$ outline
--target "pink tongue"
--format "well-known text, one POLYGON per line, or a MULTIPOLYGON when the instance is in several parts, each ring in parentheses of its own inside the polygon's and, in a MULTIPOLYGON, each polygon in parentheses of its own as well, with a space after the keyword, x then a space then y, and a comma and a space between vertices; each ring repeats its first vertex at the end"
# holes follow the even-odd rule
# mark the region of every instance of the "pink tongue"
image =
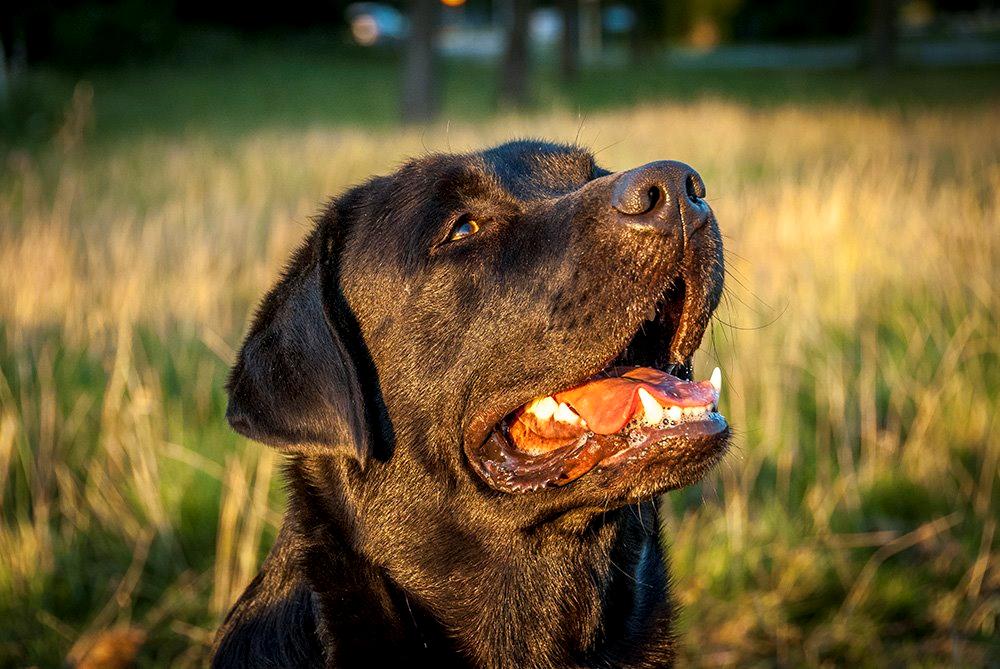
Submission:
POLYGON ((687 382, 660 370, 644 367, 636 367, 620 376, 598 379, 559 393, 554 396, 557 401, 567 403, 583 418, 594 433, 606 435, 618 433, 631 418, 638 404, 638 389, 644 388, 664 405, 684 408, 709 405, 717 402, 718 395, 709 381, 687 382))

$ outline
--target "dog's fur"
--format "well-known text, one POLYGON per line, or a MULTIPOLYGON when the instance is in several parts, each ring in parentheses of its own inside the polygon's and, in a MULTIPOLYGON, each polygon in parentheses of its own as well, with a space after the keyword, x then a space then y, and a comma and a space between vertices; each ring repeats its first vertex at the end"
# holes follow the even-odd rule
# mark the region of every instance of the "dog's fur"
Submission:
MULTIPOLYGON (((692 304, 708 319, 721 290, 721 241, 713 220, 684 244, 666 234, 639 233, 624 226, 608 203, 615 178, 580 148, 517 141, 478 154, 429 156, 348 191, 329 206, 260 307, 232 372, 228 418, 238 432, 287 452, 289 497, 283 528, 260 572, 233 608, 218 633, 213 667, 373 667, 421 664, 440 667, 663 667, 675 657, 667 574, 654 495, 696 479, 720 454, 675 466, 588 474, 566 486, 517 495, 492 489, 468 464, 494 423, 533 396, 571 385, 605 367, 636 335, 644 315, 683 272, 692 304), (458 212, 472 212, 482 226, 476 235, 457 241, 446 241, 458 212)), ((645 346, 665 346, 671 334, 665 325, 645 346)))

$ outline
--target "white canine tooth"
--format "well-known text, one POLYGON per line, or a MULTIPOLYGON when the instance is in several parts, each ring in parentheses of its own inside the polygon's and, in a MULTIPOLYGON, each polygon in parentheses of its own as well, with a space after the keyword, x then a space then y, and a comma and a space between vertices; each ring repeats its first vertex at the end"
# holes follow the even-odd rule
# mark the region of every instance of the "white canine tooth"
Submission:
POLYGON ((546 397, 534 400, 527 408, 527 411, 533 413, 540 421, 546 421, 554 415, 559 407, 559 404, 550 395, 546 397))
POLYGON ((556 421, 571 424, 576 424, 582 421, 580 418, 566 403, 559 403, 557 408, 553 416, 556 421))
POLYGON ((715 367, 710 378, 710 382, 713 387, 721 397, 722 383, 722 373, 720 367, 715 367))
POLYGON ((649 425, 657 425, 663 420, 663 410, 659 403, 648 392, 645 388, 638 389, 638 397, 642 405, 644 414, 643 422, 649 425))
POLYGON ((677 406, 671 406, 665 412, 668 419, 675 422, 680 420, 683 414, 683 412, 681 408, 677 406))

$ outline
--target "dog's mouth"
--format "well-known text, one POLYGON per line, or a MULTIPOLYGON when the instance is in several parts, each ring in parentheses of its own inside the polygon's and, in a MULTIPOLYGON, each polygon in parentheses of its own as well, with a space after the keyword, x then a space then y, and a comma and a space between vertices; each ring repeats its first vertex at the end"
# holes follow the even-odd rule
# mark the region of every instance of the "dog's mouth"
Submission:
POLYGON ((722 373, 717 367, 708 380, 693 381, 690 357, 692 350, 683 354, 681 363, 668 361, 678 358, 677 333, 684 331, 688 340, 699 344, 704 327, 693 338, 684 326, 683 283, 677 291, 669 292, 650 313, 624 350, 602 371, 566 388, 534 398, 507 414, 493 427, 473 462, 480 475, 493 487, 506 492, 518 493, 563 486, 592 471, 615 471, 629 467, 645 472, 658 465, 663 466, 664 488, 679 487, 697 480, 725 451, 729 425, 717 409, 722 387, 722 373))

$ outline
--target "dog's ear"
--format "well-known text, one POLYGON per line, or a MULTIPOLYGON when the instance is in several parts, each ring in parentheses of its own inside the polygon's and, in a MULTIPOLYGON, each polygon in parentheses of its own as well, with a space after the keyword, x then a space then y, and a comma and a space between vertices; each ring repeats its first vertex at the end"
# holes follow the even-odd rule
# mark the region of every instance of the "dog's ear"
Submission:
POLYGON ((344 335, 333 325, 324 303, 322 247, 317 231, 295 253, 280 281, 265 298, 258 310, 229 378, 227 418, 232 427, 242 435, 271 446, 299 450, 348 448, 363 463, 370 450, 370 435, 356 361, 352 357, 344 335))

